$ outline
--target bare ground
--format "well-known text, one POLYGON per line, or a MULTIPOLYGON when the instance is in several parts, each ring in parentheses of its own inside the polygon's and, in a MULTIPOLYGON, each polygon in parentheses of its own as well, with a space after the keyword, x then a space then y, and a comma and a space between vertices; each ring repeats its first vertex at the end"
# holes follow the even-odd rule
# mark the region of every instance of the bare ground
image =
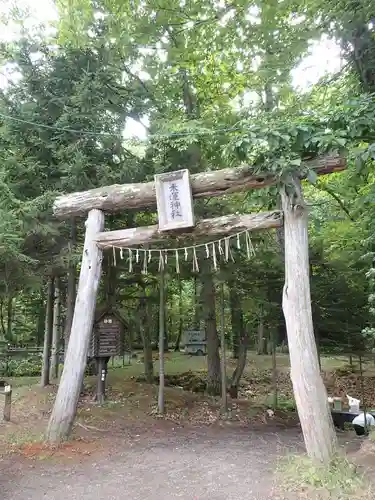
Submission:
MULTIPOLYGON (((17 389, 14 393, 14 404, 12 410, 12 422, 0 429, 0 500, 73 500, 77 499, 138 500, 179 498, 192 500, 249 499, 255 500, 284 499, 274 482, 277 458, 289 452, 303 451, 302 438, 297 427, 279 429, 264 419, 264 408, 258 408, 248 401, 232 402, 231 421, 223 422, 217 419, 221 406, 203 395, 192 394, 175 388, 166 388, 168 412, 164 420, 156 418, 153 412, 158 388, 126 379, 120 371, 112 373, 110 397, 106 406, 101 408, 91 403, 89 398, 83 398, 80 403, 75 431, 76 440, 58 449, 45 448, 40 442, 47 423, 56 388, 41 389, 34 386, 17 389)), ((359 449, 362 440, 354 439, 348 443, 346 434, 340 439, 350 453, 359 449)), ((252 391, 258 390, 258 380, 252 382, 252 391)))
MULTIPOLYGON (((223 428, 200 428, 174 427, 164 424, 146 429, 141 427, 129 429, 121 435, 98 439, 95 446, 77 441, 76 449, 69 447, 63 453, 47 456, 36 454, 33 459, 7 455, 0 463, 1 475, 0 484, 3 500, 40 500, 44 498, 50 500, 100 500, 122 500, 126 497, 135 500, 179 498, 189 500, 236 500, 241 499, 264 500, 285 498, 275 488, 274 474, 277 458, 281 455, 302 450, 301 436, 297 429, 254 430, 223 428)), ((360 444, 359 440, 349 443, 352 450, 357 449, 360 444)))
POLYGON ((294 450, 300 445, 300 436, 296 431, 268 432, 222 429, 203 429, 195 430, 183 428, 165 429, 144 436, 118 437, 113 441, 101 441, 101 448, 78 460, 73 454, 71 460, 63 460, 58 457, 54 460, 23 459, 7 456, 1 465, 2 475, 0 482, 3 500, 66 500, 67 496, 72 500, 100 499, 121 500, 125 497, 135 500, 170 498, 223 500, 238 499, 266 500, 278 497, 273 494, 273 472, 277 456, 289 450, 294 450))

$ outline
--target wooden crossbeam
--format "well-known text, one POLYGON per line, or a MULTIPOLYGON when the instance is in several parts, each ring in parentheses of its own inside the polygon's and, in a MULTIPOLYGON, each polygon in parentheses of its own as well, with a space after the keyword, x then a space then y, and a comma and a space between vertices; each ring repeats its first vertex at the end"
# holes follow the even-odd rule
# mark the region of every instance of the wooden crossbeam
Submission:
MULTIPOLYGON (((108 213, 117 213, 127 209, 140 209, 156 206, 155 185, 153 181, 148 183, 124 184, 117 184, 87 191, 68 194, 57 198, 53 208, 55 217, 62 219, 84 216, 92 209, 98 209, 108 213)), ((199 173, 191 176, 192 193, 194 198, 219 196, 236 192, 265 187, 274 184, 277 179, 269 173, 254 172, 254 168, 249 166, 239 168, 219 170, 199 173)), ((305 162, 305 166, 314 170, 319 175, 340 171, 346 169, 346 163, 343 157, 332 154, 321 158, 305 162)))
MULTIPOLYGON (((272 211, 255 214, 228 215, 210 219, 203 219, 197 222, 194 228, 190 230, 173 231, 173 246, 178 247, 181 241, 184 246, 187 240, 197 240, 219 238, 247 230, 251 231, 281 227, 283 220, 282 212, 278 211, 272 211)), ((100 248, 117 247, 121 248, 147 244, 165 241, 171 241, 172 235, 159 230, 157 225, 149 226, 97 233, 95 240, 100 248)))

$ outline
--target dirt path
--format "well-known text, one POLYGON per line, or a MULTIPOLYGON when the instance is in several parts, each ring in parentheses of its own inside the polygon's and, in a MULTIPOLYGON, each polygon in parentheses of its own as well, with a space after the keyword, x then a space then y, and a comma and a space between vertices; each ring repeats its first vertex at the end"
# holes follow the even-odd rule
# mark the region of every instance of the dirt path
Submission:
POLYGON ((265 500, 277 497, 272 494, 273 471, 277 456, 300 445, 300 437, 296 431, 262 432, 223 429, 219 431, 182 432, 178 430, 173 433, 155 437, 137 437, 130 440, 116 440, 116 450, 112 452, 107 450, 88 458, 81 463, 64 464, 47 461, 28 461, 15 469, 9 466, 4 470, 0 482, 3 500, 100 500, 122 500, 126 498, 137 500, 177 498, 189 500, 236 500, 240 499, 265 500))

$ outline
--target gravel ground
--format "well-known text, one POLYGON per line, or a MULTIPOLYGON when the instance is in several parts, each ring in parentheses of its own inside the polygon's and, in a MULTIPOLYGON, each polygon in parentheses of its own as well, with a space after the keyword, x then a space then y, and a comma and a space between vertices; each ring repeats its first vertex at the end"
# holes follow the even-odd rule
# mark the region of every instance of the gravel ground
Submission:
POLYGON ((115 449, 88 458, 81 463, 62 464, 46 461, 25 460, 24 465, 12 466, 4 464, 0 483, 2 500, 125 500, 181 499, 192 500, 265 500, 280 498, 272 492, 275 463, 277 456, 300 447, 301 437, 296 430, 271 431, 265 432, 223 429, 215 431, 202 429, 194 432, 180 430, 157 437, 140 437, 132 440, 116 439, 115 449))

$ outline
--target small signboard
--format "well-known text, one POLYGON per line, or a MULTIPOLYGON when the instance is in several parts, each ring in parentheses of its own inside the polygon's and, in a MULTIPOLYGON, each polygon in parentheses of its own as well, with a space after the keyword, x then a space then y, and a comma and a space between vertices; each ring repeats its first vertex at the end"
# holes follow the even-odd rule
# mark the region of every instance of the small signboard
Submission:
POLYGON ((190 172, 186 169, 173 172, 155 175, 155 185, 157 205, 158 215, 159 231, 165 231, 186 228, 194 226, 194 219, 192 195, 189 173, 190 172))

